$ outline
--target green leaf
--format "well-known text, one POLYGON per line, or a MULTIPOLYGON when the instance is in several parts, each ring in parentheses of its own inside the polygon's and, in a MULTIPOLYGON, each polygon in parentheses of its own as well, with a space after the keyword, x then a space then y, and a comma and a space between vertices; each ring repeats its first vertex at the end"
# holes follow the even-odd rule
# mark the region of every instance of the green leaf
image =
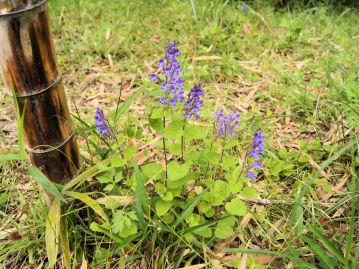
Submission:
POLYGON ((168 201, 158 200, 155 205, 157 215, 159 216, 163 216, 164 215, 168 212, 172 205, 172 202, 168 201))
POLYGON ((164 137, 168 139, 180 139, 183 134, 183 122, 179 121, 173 121, 167 126, 163 134, 164 137))
POLYGON ((126 163, 126 161, 122 159, 120 155, 114 155, 111 159, 111 167, 117 168, 118 167, 123 167, 126 163))
POLYGON ((49 267, 52 268, 55 266, 57 260, 58 246, 58 239, 60 228, 61 208, 61 204, 60 199, 56 198, 52 201, 52 202, 48 215, 46 219, 46 225, 45 238, 46 250, 49 263, 49 267))
POLYGON ((155 163, 151 163, 141 166, 141 169, 142 173, 146 179, 152 180, 160 178, 163 171, 162 165, 158 163, 154 162, 155 163))
POLYGON ((97 202, 87 195, 82 193, 70 191, 66 191, 65 194, 76 199, 81 201, 84 203, 93 210, 103 219, 107 222, 109 222, 109 220, 106 214, 101 207, 97 202))
POLYGON ((181 153, 181 144, 179 143, 173 143, 175 144, 170 144, 167 146, 169 151, 173 154, 179 156, 181 153))
POLYGON ((205 189, 205 190, 192 200, 186 207, 178 217, 175 223, 175 227, 176 226, 182 222, 187 216, 193 212, 193 210, 197 204, 205 194, 206 192, 207 194, 207 189, 205 189))
POLYGON ((165 115, 166 114, 164 109, 161 107, 162 108, 157 108, 153 109, 152 113, 151 114, 151 119, 162 119, 165 115))
POLYGON ((246 187, 240 192, 243 197, 250 199, 257 199, 259 195, 258 194, 257 190, 253 187, 246 187))
POLYGON ((224 224, 220 222, 217 226, 215 230, 215 237, 221 239, 225 239, 233 235, 234 233, 233 228, 230 226, 226 224, 224 224))
POLYGON ((221 180, 216 180, 215 183, 213 190, 213 198, 212 205, 217 206, 222 205, 223 201, 230 195, 231 190, 229 189, 229 185, 228 183, 221 180))
POLYGON ((167 170, 168 176, 168 180, 172 181, 176 181, 181 179, 186 176, 189 172, 189 168, 190 168, 188 164, 180 164, 176 162, 173 161, 168 165, 167 170))
POLYGON ((127 160, 131 160, 136 153, 137 151, 136 147, 131 147, 133 146, 126 148, 123 153, 124 153, 124 158, 127 160))
POLYGON ((205 137, 205 128, 204 128, 200 126, 194 125, 190 125, 192 126, 187 126, 185 130, 185 136, 187 140, 202 139, 205 137))
POLYGON ((121 245, 124 245, 125 241, 121 238, 115 234, 110 232, 110 231, 102 227, 98 224, 96 222, 92 222, 90 225, 90 229, 95 232, 99 232, 104 234, 106 235, 113 240, 121 245))
POLYGON ((126 238, 137 233, 137 226, 134 221, 130 214, 132 212, 126 213, 125 211, 121 210, 117 210, 114 214, 113 216, 111 228, 114 233, 118 234, 121 238, 126 238))
POLYGON ((219 164, 220 158, 220 154, 217 153, 212 151, 206 150, 204 150, 203 153, 204 158, 210 163, 213 164, 219 164))
POLYGON ((236 166, 238 162, 238 157, 234 156, 225 156, 223 160, 223 168, 225 169, 229 169, 236 166))
POLYGON ((237 182, 236 178, 235 180, 230 179, 228 183, 229 183, 229 187, 232 193, 236 193, 240 192, 240 191, 243 187, 243 183, 241 182, 237 182))
POLYGON ((60 192, 57 188, 39 169, 34 166, 30 166, 29 171, 30 174, 41 187, 46 191, 50 193, 55 197, 62 201, 65 201, 64 198, 60 192))
POLYGON ((158 118, 159 119, 153 119, 149 118, 149 123, 152 128, 156 131, 161 133, 163 130, 163 124, 162 119, 158 118))
POLYGON ((239 199, 237 198, 235 198, 230 201, 232 202, 230 202, 225 205, 225 209, 231 214, 238 216, 244 216, 247 212, 247 208, 246 204, 239 199))

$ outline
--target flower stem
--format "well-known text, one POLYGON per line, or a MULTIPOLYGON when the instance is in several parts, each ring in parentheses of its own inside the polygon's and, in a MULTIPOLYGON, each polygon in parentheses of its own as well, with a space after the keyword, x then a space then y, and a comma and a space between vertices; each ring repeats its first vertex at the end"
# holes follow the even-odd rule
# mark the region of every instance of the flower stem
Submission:
POLYGON ((224 153, 225 149, 226 139, 227 137, 226 130, 225 130, 223 138, 222 149, 220 160, 220 164, 222 164, 223 160, 224 153))
POLYGON ((181 139, 181 159, 182 163, 184 163, 184 159, 185 143, 185 138, 184 134, 185 130, 185 123, 183 126, 183 133, 181 139))
MULTIPOLYGON (((166 148, 166 144, 164 136, 162 134, 163 150, 165 165, 165 173, 166 179, 168 178, 167 167, 167 161, 166 148)), ((167 118, 163 117, 163 128, 167 127, 166 126, 166 119, 167 118)))

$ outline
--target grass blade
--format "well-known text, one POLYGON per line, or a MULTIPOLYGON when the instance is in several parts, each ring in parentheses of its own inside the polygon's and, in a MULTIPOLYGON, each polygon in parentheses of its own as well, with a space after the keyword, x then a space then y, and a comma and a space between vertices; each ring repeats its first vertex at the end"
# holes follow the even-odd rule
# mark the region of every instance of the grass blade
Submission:
POLYGON ((1 155, 0 156, 0 162, 5 162, 18 160, 22 160, 22 156, 21 158, 20 154, 3 154, 1 155))
POLYGON ((343 255, 329 239, 325 236, 315 227, 311 225, 308 225, 309 229, 313 234, 315 236, 319 238, 325 246, 337 259, 339 261, 346 267, 344 268, 349 268, 347 263, 343 255))
POLYGON ((291 222, 296 224, 295 225, 294 230, 296 235, 298 235, 302 233, 303 220, 304 219, 303 214, 304 213, 302 205, 302 200, 303 198, 307 193, 310 189, 310 188, 313 184, 315 179, 319 177, 321 172, 348 150, 353 147, 357 142, 358 144, 358 140, 359 139, 355 138, 345 146, 336 152, 329 158, 325 161, 321 163, 319 168, 316 172, 311 178, 305 185, 301 191, 298 194, 295 201, 291 215, 291 222))
POLYGON ((50 181, 38 168, 34 166, 30 166, 29 171, 30 174, 41 187, 46 191, 50 193, 60 200, 64 202, 65 202, 65 199, 55 185, 55 184, 50 181))
POLYGON ((61 206, 60 199, 56 198, 53 201, 48 214, 46 221, 46 227, 45 236, 46 250, 48 258, 49 264, 49 268, 53 268, 55 266, 57 258, 58 246, 58 237, 60 228, 61 206))
MULTIPOLYGON (((346 237, 347 244, 346 247, 345 258, 347 262, 349 261, 351 249, 352 249, 352 244, 354 236, 354 231, 355 221, 358 211, 358 198, 359 196, 355 196, 355 194, 354 195, 353 200, 351 206, 351 214, 349 222, 349 229, 348 233, 346 237)), ((359 181, 356 175, 355 176, 355 193, 359 193, 359 181)))
POLYGON ((136 161, 133 161, 134 171, 135 171, 136 185, 136 192, 135 196, 136 202, 136 210, 141 227, 142 227, 143 230, 147 225, 145 220, 144 215, 145 214, 149 215, 149 211, 148 198, 143 180, 141 175, 140 170, 136 161))
POLYGON ((60 228, 60 240, 62 252, 63 260, 64 258, 64 263, 66 268, 69 269, 71 268, 71 254, 69 240, 68 229, 66 217, 61 217, 60 228))
POLYGON ((125 112, 134 101, 144 92, 145 88, 146 87, 140 87, 137 91, 132 94, 118 109, 117 108, 115 112, 114 123, 114 130, 117 130, 118 123, 118 119, 119 121, 121 115, 125 112))
POLYGON ((311 251, 316 254, 321 263, 321 266, 327 269, 335 268, 337 264, 336 260, 332 257, 327 254, 325 250, 323 250, 323 249, 320 244, 319 244, 310 238, 306 236, 302 235, 302 240, 308 244, 311 251))
POLYGON ((186 208, 184 209, 177 219, 174 225, 176 226, 182 222, 193 210, 197 204, 204 195, 208 190, 206 188, 205 190, 192 200, 192 202, 188 204, 186 208))
POLYGON ((355 251, 355 255, 353 260, 352 261, 352 269, 354 269, 359 268, 359 246, 357 247, 356 247, 355 251))
POLYGON ((104 167, 108 167, 106 166, 111 163, 112 159, 110 158, 108 159, 107 159, 98 163, 85 171, 76 177, 66 184, 64 185, 63 189, 63 193, 67 191, 72 188, 76 187, 79 185, 80 185, 89 178, 94 176, 104 171, 104 167))
POLYGON ((108 216, 106 214, 98 203, 93 199, 87 195, 82 193, 70 191, 66 191, 65 194, 76 199, 81 201, 84 203, 97 213, 101 218, 107 222, 109 222, 108 216))

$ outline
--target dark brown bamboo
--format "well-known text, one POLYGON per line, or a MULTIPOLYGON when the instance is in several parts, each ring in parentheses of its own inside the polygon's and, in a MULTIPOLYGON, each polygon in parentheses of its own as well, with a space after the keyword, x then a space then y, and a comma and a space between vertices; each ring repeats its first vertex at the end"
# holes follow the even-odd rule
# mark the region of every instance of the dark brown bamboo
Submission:
POLYGON ((42 170, 45 175, 54 182, 63 184, 75 177, 80 168, 80 160, 78 148, 69 111, 67 105, 61 75, 58 69, 49 23, 47 0, 0 0, 0 70, 6 86, 10 93, 16 96, 21 113, 24 113, 24 136, 31 162, 42 170))

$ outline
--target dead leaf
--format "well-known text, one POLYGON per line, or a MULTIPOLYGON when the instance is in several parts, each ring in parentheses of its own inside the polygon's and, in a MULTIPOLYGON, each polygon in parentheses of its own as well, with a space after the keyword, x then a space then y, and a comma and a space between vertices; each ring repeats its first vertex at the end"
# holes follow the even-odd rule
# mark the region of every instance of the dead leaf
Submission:
POLYGON ((84 255, 83 254, 82 263, 80 267, 80 269, 87 269, 88 267, 88 263, 84 255))
POLYGON ((208 61, 217 60, 221 60, 221 57, 219 56, 195 56, 197 57, 193 57, 193 61, 208 61))
POLYGON ((243 254, 241 259, 240 264, 238 268, 239 269, 246 269, 247 260, 248 256, 247 254, 243 254))
POLYGON ((134 201, 134 197, 130 196, 123 196, 112 195, 108 196, 102 197, 96 200, 99 204, 105 205, 107 201, 111 200, 112 199, 118 202, 122 206, 126 206, 132 204, 134 201))
POLYGON ((253 258, 256 264, 266 265, 270 263, 275 257, 271 255, 266 255, 267 254, 263 255, 254 255, 254 257, 253 258))
POLYGON ((105 39, 108 40, 110 39, 111 35, 111 29, 107 29, 105 39))
POLYGON ((111 54, 108 54, 108 60, 111 71, 112 70, 114 69, 114 66, 111 54))

